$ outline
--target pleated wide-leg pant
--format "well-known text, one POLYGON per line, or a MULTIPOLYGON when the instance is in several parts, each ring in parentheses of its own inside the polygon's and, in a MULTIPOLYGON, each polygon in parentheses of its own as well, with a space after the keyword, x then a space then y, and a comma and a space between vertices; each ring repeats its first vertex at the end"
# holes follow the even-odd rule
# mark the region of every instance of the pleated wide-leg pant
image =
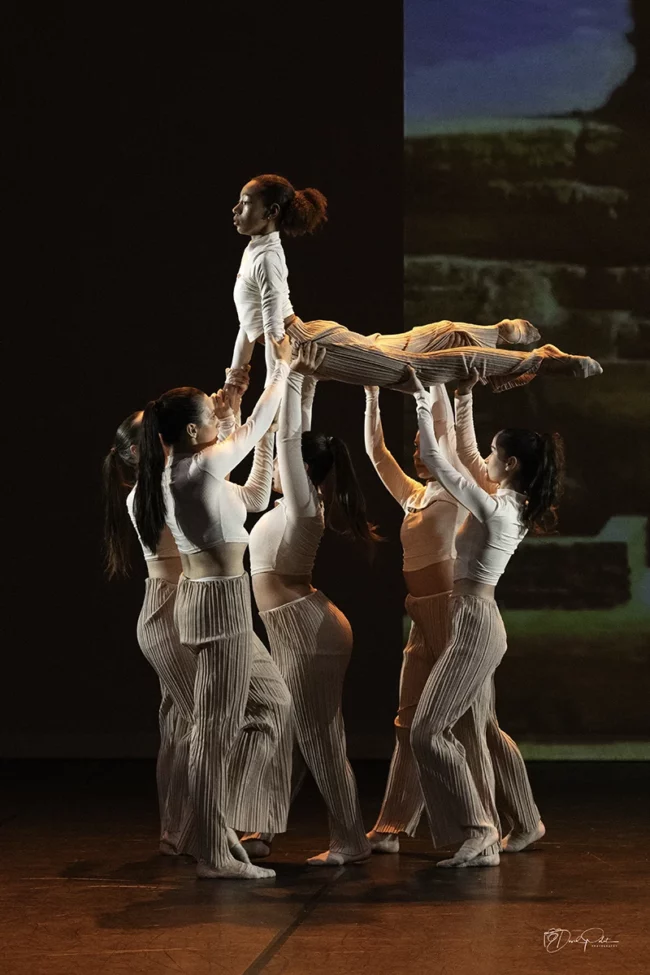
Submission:
MULTIPOLYGON (((353 639, 351 627, 345 616, 322 592, 316 591, 281 607, 260 613, 268 634, 271 653, 290 690, 293 701, 293 725, 296 745, 305 765, 312 774, 327 806, 330 831, 330 851, 351 855, 363 853, 368 849, 354 774, 347 758, 345 733, 342 712, 342 694, 345 675, 351 655, 353 639)), ((301 776, 301 768, 294 771, 294 789, 301 776)))
POLYGON ((285 327, 288 335, 297 342, 316 342, 326 350, 326 357, 316 373, 319 378, 336 380, 349 383, 385 387, 399 385, 406 377, 406 367, 412 364, 421 382, 426 386, 466 378, 475 367, 480 378, 488 380, 496 392, 531 382, 545 359, 558 357, 554 346, 543 346, 529 352, 520 352, 494 347, 497 336, 494 326, 483 327, 445 321, 416 327, 409 332, 393 335, 363 335, 351 331, 335 322, 318 320, 305 323, 295 316, 285 327))
POLYGON ((157 778, 161 823, 161 838, 179 852, 190 852, 193 826, 193 812, 189 794, 188 773, 190 738, 193 719, 193 695, 196 666, 195 657, 180 641, 174 620, 174 614, 177 586, 164 579, 146 579, 144 600, 137 624, 137 639, 143 654, 158 676, 161 688, 161 703, 159 711, 160 745, 157 762, 157 778))
MULTIPOLYGON (((375 830, 388 833, 404 833, 414 837, 424 806, 424 799, 410 742, 411 727, 423 691, 433 667, 447 646, 449 634, 450 592, 423 597, 407 596, 405 607, 412 621, 408 640, 403 653, 398 712, 395 720, 396 738, 385 794, 375 830)), ((492 680, 486 730, 487 745, 495 772, 496 801, 503 831, 529 832, 537 825, 540 815, 534 800, 524 761, 516 744, 499 726, 495 709, 494 680, 492 680)))
MULTIPOLYGON (((215 867, 223 866, 231 859, 226 832, 226 825, 244 831, 286 829, 286 813, 277 794, 269 795, 272 785, 272 760, 290 717, 291 700, 285 685, 260 643, 255 641, 252 625, 249 575, 244 575, 207 580, 180 579, 176 604, 176 621, 181 641, 195 656, 197 665, 193 697, 194 701, 189 763, 189 785, 195 813, 199 859, 215 867), (268 679, 272 686, 267 692, 265 685, 268 679)), ((288 806, 289 772, 287 768, 286 796, 288 806)))
MULTIPOLYGON (((450 635, 448 644, 431 671, 415 714, 411 731, 411 744, 425 801, 434 847, 443 847, 479 835, 492 825, 501 834, 501 826, 497 810, 495 772, 488 742, 488 726, 499 761, 501 786, 507 788, 510 795, 520 795, 519 805, 525 805, 527 796, 530 808, 519 815, 535 825, 539 819, 521 756, 513 741, 496 733, 498 726, 494 709, 494 673, 506 649, 506 633, 495 599, 454 593, 450 598, 450 635)), ((500 844, 496 844, 485 853, 497 852, 500 844)), ((515 804, 511 802, 511 812, 515 812, 515 804)))

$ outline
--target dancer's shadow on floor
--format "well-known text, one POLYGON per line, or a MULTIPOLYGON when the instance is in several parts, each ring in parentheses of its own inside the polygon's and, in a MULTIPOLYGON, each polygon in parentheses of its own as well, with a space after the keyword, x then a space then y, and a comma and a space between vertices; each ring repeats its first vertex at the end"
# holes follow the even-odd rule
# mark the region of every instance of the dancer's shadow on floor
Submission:
POLYGON ((276 878, 263 881, 200 881, 196 879, 191 860, 179 869, 159 869, 155 859, 124 864, 112 872, 116 880, 134 880, 145 888, 148 881, 157 885, 156 897, 135 900, 115 911, 102 912, 96 919, 98 927, 106 929, 145 929, 159 927, 162 914, 166 927, 187 927, 208 923, 227 924, 235 918, 239 926, 283 928, 305 909, 311 911, 317 900, 319 923, 357 924, 372 920, 379 905, 427 904, 432 906, 464 902, 553 903, 562 899, 547 890, 545 857, 531 852, 525 861, 499 868, 440 869, 434 864, 445 856, 427 856, 406 853, 398 858, 373 858, 368 863, 332 869, 308 867, 303 863, 263 861, 278 871, 276 878))

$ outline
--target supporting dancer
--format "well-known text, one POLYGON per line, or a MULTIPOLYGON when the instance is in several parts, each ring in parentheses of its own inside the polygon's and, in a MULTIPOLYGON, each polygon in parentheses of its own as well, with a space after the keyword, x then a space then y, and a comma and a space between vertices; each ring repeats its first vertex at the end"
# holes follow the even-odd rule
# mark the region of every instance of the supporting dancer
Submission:
MULTIPOLYGON (((294 707, 295 756, 293 781, 295 793, 307 767, 311 772, 327 806, 330 830, 329 850, 306 861, 313 865, 338 866, 367 859, 371 855, 362 819, 355 778, 347 757, 342 711, 343 684, 352 649, 352 631, 346 618, 331 601, 311 584, 314 561, 326 524, 324 497, 331 493, 329 508, 335 507, 351 537, 369 543, 373 538, 365 516, 365 507, 346 446, 340 439, 310 432, 310 393, 300 405, 304 376, 311 378, 324 354, 314 346, 304 346, 293 361, 285 395, 280 411, 277 459, 272 486, 284 497, 254 525, 250 538, 251 572, 256 602, 268 634, 272 654, 291 691, 294 707)), ((271 835, 264 835, 242 840, 251 856, 269 854, 271 835)))
MULTIPOLYGON (((486 735, 488 719, 494 710, 493 675, 506 649, 506 634, 494 597, 495 587, 510 558, 529 529, 544 530, 555 523, 563 475, 563 445, 558 435, 541 435, 529 430, 505 429, 494 435, 488 460, 482 461, 477 449, 472 420, 471 389, 478 377, 468 380, 457 400, 456 429, 459 459, 473 475, 467 479, 447 461, 437 442, 427 394, 412 369, 410 383, 416 399, 422 461, 443 487, 470 512, 456 540, 457 553, 451 607, 450 641, 435 664, 423 690, 412 724, 411 740, 435 848, 460 841, 456 855, 437 864, 446 867, 489 866, 499 864, 500 828, 495 795, 495 777, 486 735)), ((544 832, 540 822, 529 837, 513 837, 511 849, 522 848, 544 832)))
MULTIPOLYGON (((147 570, 144 601, 137 623, 137 637, 140 648, 159 678, 162 698, 159 710, 160 745, 157 758, 156 771, 161 824, 160 851, 166 855, 197 854, 193 812, 189 796, 188 773, 190 736, 193 719, 193 694, 197 658, 180 641, 174 621, 174 607, 178 580, 182 569, 180 555, 168 526, 163 527, 155 553, 139 539, 134 513, 134 502, 142 411, 129 415, 118 428, 114 442, 104 461, 103 470, 105 505, 104 530, 108 578, 128 575, 130 569, 132 530, 129 517, 140 542, 147 570)), ((219 420, 218 439, 225 440, 234 428, 234 413, 221 402, 215 402, 215 412, 219 420)), ((247 863, 248 858, 238 841, 234 830, 228 830, 229 845, 235 857, 247 863)))
POLYGON ((267 678, 257 692, 266 696, 267 711, 275 711, 275 723, 262 734, 240 734, 253 691, 251 680, 255 649, 252 626, 249 579, 242 566, 248 538, 244 523, 247 511, 262 511, 268 502, 270 487, 268 474, 273 437, 264 438, 282 398, 291 353, 287 340, 272 344, 275 364, 271 380, 247 421, 224 442, 215 443, 216 425, 213 401, 198 389, 188 387, 172 390, 147 405, 143 416, 135 510, 137 526, 144 543, 155 552, 166 521, 180 552, 183 570, 176 598, 175 617, 181 641, 196 655, 197 671, 194 687, 194 718, 190 747, 190 784, 198 835, 198 877, 251 879, 275 876, 273 871, 237 861, 230 852, 226 823, 241 831, 285 829, 287 810, 277 795, 270 796, 271 763, 290 716, 290 696, 276 667, 268 657, 267 678), (257 444, 256 455, 248 482, 242 487, 227 481, 228 475, 257 444), (167 462, 162 444, 170 451, 167 462))
MULTIPOLYGON (((419 447, 419 432, 416 436, 413 462, 420 481, 413 480, 401 468, 385 445, 379 406, 379 388, 366 386, 365 439, 366 450, 382 482, 405 512, 400 534, 403 550, 403 573, 408 593, 405 608, 411 620, 409 636, 403 655, 398 710, 395 720, 396 740, 383 802, 376 824, 368 837, 374 853, 399 853, 399 832, 414 836, 424 808, 424 802, 410 745, 411 724, 423 689, 433 666, 447 644, 449 598, 453 585, 454 537, 467 512, 436 480, 422 462, 419 447)), ((444 386, 434 386, 431 390, 433 421, 437 439, 448 460, 456 465, 454 424, 450 401, 444 386)))
POLYGON ((497 348, 497 340, 511 344, 530 344, 540 337, 536 329, 523 319, 506 319, 496 325, 483 327, 464 323, 442 321, 417 327, 408 332, 392 335, 360 335, 335 322, 318 320, 305 323, 295 315, 290 301, 287 266, 280 237, 282 232, 291 235, 310 233, 325 221, 327 201, 317 189, 296 191, 286 179, 268 173, 247 182, 232 213, 238 233, 252 237, 243 257, 233 293, 240 323, 231 366, 226 375, 226 383, 246 387, 250 360, 255 341, 265 341, 268 373, 270 351, 267 338, 280 339, 286 332, 295 343, 316 342, 328 351, 318 370, 317 377, 357 384, 400 388, 411 364, 425 386, 466 378, 474 368, 497 392, 530 382, 538 372, 586 378, 602 371, 598 363, 588 357, 567 355, 550 344, 526 353, 497 348))
MULTIPOLYGON (((404 473, 384 444, 379 407, 379 390, 375 387, 366 387, 365 448, 383 483, 405 511, 401 532, 404 558, 403 573, 408 592, 405 606, 411 621, 409 636, 403 655, 398 713, 395 720, 396 741, 383 802, 377 822, 368 836, 374 853, 399 853, 399 832, 414 836, 424 807, 424 801, 410 744, 410 730, 420 696, 433 666, 447 644, 449 629, 449 599, 453 585, 453 568, 456 555, 455 534, 468 512, 436 480, 421 460, 417 432, 413 460, 417 475, 425 484, 415 481, 404 473)), ((498 810, 510 821, 514 837, 527 835, 538 826, 539 817, 521 755, 511 740, 499 727, 493 708, 488 719, 488 744, 495 769, 498 810)), ((444 386, 433 386, 430 392, 435 435, 444 457, 459 470, 465 472, 457 455, 453 412, 444 386)))

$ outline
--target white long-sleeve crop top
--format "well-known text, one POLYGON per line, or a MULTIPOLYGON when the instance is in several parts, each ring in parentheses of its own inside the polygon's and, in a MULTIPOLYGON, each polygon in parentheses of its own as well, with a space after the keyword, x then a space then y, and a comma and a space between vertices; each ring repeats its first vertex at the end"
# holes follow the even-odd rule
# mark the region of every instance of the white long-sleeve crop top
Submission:
POLYGON ((162 477, 163 494, 166 507, 166 521, 181 554, 191 554, 208 549, 222 542, 248 542, 249 535, 244 526, 247 512, 264 511, 270 500, 273 434, 267 433, 283 395, 289 367, 285 362, 276 362, 270 381, 247 421, 222 442, 217 442, 196 453, 179 455, 172 450, 162 477), (245 485, 232 484, 226 477, 255 446, 255 458, 245 485))
MULTIPOLYGON (((400 534, 403 551, 403 572, 417 571, 439 562, 456 557, 455 535, 468 512, 435 480, 424 485, 406 475, 385 445, 379 406, 379 388, 366 388, 366 404, 364 434, 366 451, 383 483, 405 512, 400 534)), ((441 448, 456 462, 455 451, 454 421, 450 401, 444 386, 432 386, 432 403, 430 412, 441 448)))
POLYGON ((240 325, 251 342, 264 334, 279 342, 284 335, 284 320, 293 314, 288 285, 288 270, 279 231, 264 235, 254 236, 244 251, 234 290, 234 299, 240 325))
MULTIPOLYGON (((154 552, 146 546, 140 535, 135 518, 135 499, 136 485, 134 485, 126 499, 127 510, 141 547, 146 562, 153 562, 170 558, 179 558, 179 552, 173 536, 167 524, 163 527, 156 551, 154 552)), ((219 421, 217 437, 218 441, 225 440, 235 429, 237 419, 231 409, 227 416, 219 421)))
POLYGON ((302 431, 310 426, 311 410, 315 381, 295 372, 290 372, 285 395, 280 411, 279 426, 277 437, 278 460, 283 496, 255 525, 250 534, 250 553, 251 575, 268 572, 284 575, 311 577, 316 555, 325 527, 323 507, 317 491, 306 472, 302 455, 302 431), (308 380, 303 388, 303 377, 308 380))
POLYGON ((427 394, 420 393, 415 396, 420 434, 420 454, 424 463, 449 493, 470 512, 456 538, 457 557, 454 569, 454 579, 469 579, 477 582, 495 586, 526 532, 521 516, 526 502, 525 496, 511 489, 500 489, 488 478, 485 462, 481 459, 476 443, 473 421, 471 393, 456 398, 456 432, 458 456, 470 476, 466 477, 446 460, 436 440, 427 394))
POLYGON ((135 518, 134 504, 136 487, 134 486, 126 497, 126 504, 129 515, 141 546, 144 558, 146 562, 155 562, 161 560, 180 556, 176 543, 168 526, 164 526, 155 552, 148 548, 143 542, 138 529, 135 518))

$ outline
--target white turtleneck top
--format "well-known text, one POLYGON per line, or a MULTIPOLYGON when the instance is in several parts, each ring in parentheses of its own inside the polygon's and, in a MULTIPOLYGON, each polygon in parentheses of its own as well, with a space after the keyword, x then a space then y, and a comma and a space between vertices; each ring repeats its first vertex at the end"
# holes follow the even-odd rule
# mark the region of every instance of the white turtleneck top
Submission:
POLYGON ((527 532, 521 517, 526 501, 525 496, 511 489, 501 489, 488 478, 486 463, 480 456, 476 442, 473 422, 471 393, 456 397, 456 432, 458 456, 469 475, 465 477, 445 458, 436 439, 427 393, 419 393, 415 395, 420 436, 420 455, 427 467, 449 493, 471 512, 456 537, 457 556, 454 571, 454 579, 468 579, 495 587, 510 558, 527 532))
POLYGON ((275 231, 266 235, 252 237, 243 254, 234 289, 234 299, 240 325, 251 342, 264 334, 279 342, 284 336, 284 320, 294 314, 289 295, 288 270, 279 232, 275 231))

